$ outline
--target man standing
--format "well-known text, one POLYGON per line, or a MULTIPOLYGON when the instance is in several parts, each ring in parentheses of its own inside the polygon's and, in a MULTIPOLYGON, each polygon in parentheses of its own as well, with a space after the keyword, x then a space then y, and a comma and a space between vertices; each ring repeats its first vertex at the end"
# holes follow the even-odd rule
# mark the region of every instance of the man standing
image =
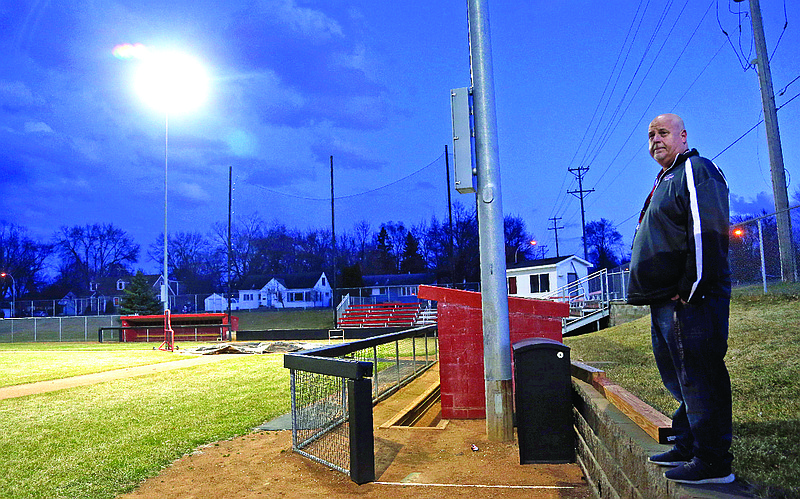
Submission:
POLYGON ((724 360, 727 349, 729 307, 731 286, 728 261, 729 198, 726 180, 716 165, 687 146, 687 133, 681 118, 673 113, 655 117, 648 129, 650 154, 662 167, 642 210, 632 249, 628 302, 637 305, 650 304, 652 345, 655 358, 664 385, 680 404, 673 416, 674 447, 667 452, 649 457, 650 462, 673 468, 663 473, 668 479, 684 483, 731 483, 735 478, 731 470, 732 408, 730 379, 724 360))

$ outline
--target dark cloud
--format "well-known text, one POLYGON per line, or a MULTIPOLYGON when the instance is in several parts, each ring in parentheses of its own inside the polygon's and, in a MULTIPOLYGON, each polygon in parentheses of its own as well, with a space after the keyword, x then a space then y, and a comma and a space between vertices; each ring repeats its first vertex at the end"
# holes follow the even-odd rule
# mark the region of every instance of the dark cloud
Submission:
POLYGON ((767 213, 771 213, 775 211, 774 206, 774 202, 772 196, 763 191, 756 194, 755 198, 747 198, 733 194, 730 197, 730 208, 732 213, 743 215, 758 215, 763 212, 767 213))
POLYGON ((370 171, 378 171, 387 165, 387 161, 376 158, 374 152, 363 149, 360 145, 348 144, 340 141, 329 139, 318 143, 311 146, 311 150, 317 161, 323 164, 328 164, 330 161, 330 155, 334 156, 334 163, 337 168, 370 171))

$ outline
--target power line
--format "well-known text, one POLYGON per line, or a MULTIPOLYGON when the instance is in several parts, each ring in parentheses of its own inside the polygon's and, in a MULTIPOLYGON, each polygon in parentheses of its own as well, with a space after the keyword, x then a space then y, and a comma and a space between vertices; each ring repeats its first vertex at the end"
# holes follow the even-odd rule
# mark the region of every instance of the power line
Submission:
MULTIPOLYGON (((443 152, 440 156, 427 165, 401 178, 379 187, 364 191, 359 193, 336 197, 337 200, 357 197, 373 193, 391 186, 403 181, 435 165, 440 161, 444 155, 443 152)), ((322 198, 290 194, 270 189, 261 185, 255 184, 259 188, 271 193, 302 200, 317 201, 326 201, 330 200, 330 197, 322 198)))

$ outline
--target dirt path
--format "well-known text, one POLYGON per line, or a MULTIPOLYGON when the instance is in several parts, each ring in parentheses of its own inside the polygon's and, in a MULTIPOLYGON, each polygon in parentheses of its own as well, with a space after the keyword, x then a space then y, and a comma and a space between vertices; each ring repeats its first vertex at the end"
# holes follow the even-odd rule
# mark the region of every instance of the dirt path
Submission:
POLYGON ((118 379, 147 375, 159 372, 216 362, 236 356, 227 354, 208 355, 172 361, 120 369, 54 380, 23 384, 0 388, 0 400, 82 386, 90 385, 118 379))
POLYGON ((358 486, 348 476, 291 452, 291 431, 262 431, 206 446, 176 461, 159 475, 142 483, 135 491, 117 499, 206 498, 236 498, 251 499, 269 497, 298 498, 390 498, 394 499, 443 498, 588 498, 592 496, 577 464, 520 465, 517 442, 488 442, 484 420, 450 420, 443 429, 379 428, 438 379, 438 369, 432 369, 417 380, 376 406, 373 411, 376 482, 358 486), (471 450, 474 443, 478 451, 471 450))

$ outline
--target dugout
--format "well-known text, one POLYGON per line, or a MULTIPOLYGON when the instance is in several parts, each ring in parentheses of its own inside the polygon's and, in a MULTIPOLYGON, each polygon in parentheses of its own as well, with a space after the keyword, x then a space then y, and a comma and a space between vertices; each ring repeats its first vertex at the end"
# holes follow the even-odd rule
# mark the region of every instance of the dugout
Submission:
MULTIPOLYGON (((224 313, 199 313, 195 314, 170 314, 171 326, 174 332, 174 341, 219 341, 226 339, 228 328, 228 316, 224 313)), ((143 316, 120 316, 122 326, 119 338, 121 342, 147 342, 162 341, 164 337, 164 315, 147 315, 143 316)), ((235 332, 238 328, 238 317, 231 315, 231 331, 235 332)))

